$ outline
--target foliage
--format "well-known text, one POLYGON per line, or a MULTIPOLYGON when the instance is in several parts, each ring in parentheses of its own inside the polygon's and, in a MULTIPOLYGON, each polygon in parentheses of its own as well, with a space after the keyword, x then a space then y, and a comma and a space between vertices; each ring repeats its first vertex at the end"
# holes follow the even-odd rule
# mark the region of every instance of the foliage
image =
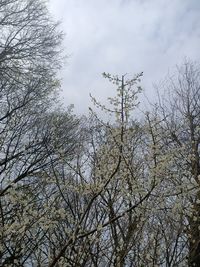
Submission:
POLYGON ((77 118, 70 107, 66 110, 59 108, 56 97, 59 82, 56 76, 56 72, 62 64, 62 51, 61 47, 62 35, 57 28, 58 24, 53 22, 50 18, 44 2, 40 0, 2 0, 0 4, 0 23, 1 27, 0 44, 0 229, 0 266, 69 266, 73 267, 94 266, 122 267, 157 266, 199 266, 200 262, 199 252, 200 248, 200 195, 199 191, 200 181, 200 67, 195 63, 187 62, 178 69, 176 74, 164 81, 165 96, 158 95, 158 103, 153 105, 150 112, 143 111, 143 118, 136 120, 135 111, 139 104, 138 96, 141 91, 140 82, 143 72, 129 79, 126 75, 119 76, 103 73, 103 76, 116 86, 116 97, 108 98, 109 102, 107 106, 99 102, 95 97, 90 96, 94 106, 103 110, 110 120, 100 119, 97 113, 91 108, 89 118, 77 118))

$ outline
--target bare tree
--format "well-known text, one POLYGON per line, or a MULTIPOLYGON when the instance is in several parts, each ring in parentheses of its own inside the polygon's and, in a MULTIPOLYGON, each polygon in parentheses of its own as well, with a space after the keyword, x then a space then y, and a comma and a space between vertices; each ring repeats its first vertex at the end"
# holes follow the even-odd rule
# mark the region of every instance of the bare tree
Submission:
MULTIPOLYGON (((169 257, 175 257, 179 260, 183 259, 183 264, 190 266, 200 266, 200 260, 199 246, 200 242, 199 219, 199 205, 200 201, 199 197, 200 175, 200 127, 200 69, 197 63, 186 61, 181 67, 177 67, 177 73, 166 80, 164 84, 164 88, 167 94, 167 98, 159 96, 160 101, 157 107, 157 113, 160 121, 159 125, 160 129, 160 144, 162 144, 162 150, 170 156, 169 160, 169 171, 165 178, 166 182, 166 190, 168 187, 166 194, 168 201, 173 205, 169 210, 169 212, 165 211, 166 215, 163 226, 170 220, 173 223, 171 227, 173 238, 167 241, 170 235, 167 231, 163 230, 169 248, 176 239, 176 253, 168 252, 169 257), (171 220, 170 209, 172 208, 176 213, 175 217, 171 220), (188 254, 188 262, 185 260, 188 254)), ((167 266, 175 266, 169 264, 167 266)))
POLYGON ((45 5, 43 1, 22 0, 2 0, 0 4, 0 25, 1 29, 0 38, 0 266, 35 266, 39 262, 38 266, 43 265, 43 257, 41 251, 47 231, 44 227, 53 220, 55 214, 49 212, 55 201, 50 202, 55 193, 55 187, 52 181, 48 181, 48 177, 53 176, 54 170, 64 158, 71 160, 76 146, 77 127, 79 123, 70 110, 64 111, 56 106, 56 93, 59 83, 56 77, 56 71, 62 64, 61 46, 62 36, 58 29, 57 24, 51 20, 45 5))

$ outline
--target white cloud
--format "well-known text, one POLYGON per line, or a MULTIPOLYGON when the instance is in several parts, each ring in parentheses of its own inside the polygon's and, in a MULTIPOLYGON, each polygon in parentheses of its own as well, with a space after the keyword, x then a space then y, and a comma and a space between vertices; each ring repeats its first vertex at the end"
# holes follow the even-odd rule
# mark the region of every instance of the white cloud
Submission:
POLYGON ((56 19, 62 20, 62 28, 66 35, 66 52, 71 55, 68 60, 68 64, 62 72, 63 80, 63 92, 66 104, 74 103, 77 110, 81 113, 86 111, 89 104, 89 91, 101 99, 105 99, 108 95, 113 93, 113 89, 109 91, 109 85, 104 82, 101 76, 101 72, 110 72, 114 74, 132 73, 144 71, 144 82, 147 94, 152 91, 152 83, 158 81, 164 77, 169 68, 182 61, 185 56, 196 60, 200 60, 199 48, 200 42, 200 24, 199 20, 200 10, 200 1, 196 0, 128 0, 89 0, 85 1, 81 0, 50 0, 50 7, 52 12, 56 19))

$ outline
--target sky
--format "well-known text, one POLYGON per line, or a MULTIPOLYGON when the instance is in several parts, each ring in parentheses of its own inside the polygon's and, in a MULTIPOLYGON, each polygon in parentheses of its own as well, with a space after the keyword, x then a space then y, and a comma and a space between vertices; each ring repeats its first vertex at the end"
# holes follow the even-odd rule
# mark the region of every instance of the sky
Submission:
POLYGON ((158 84, 169 73, 173 73, 177 64, 180 65, 187 58, 200 62, 200 0, 49 0, 49 8, 51 13, 55 20, 61 21, 60 29, 65 33, 64 44, 65 50, 68 57, 65 65, 60 73, 62 88, 62 96, 65 105, 74 104, 76 113, 81 114, 87 114, 88 106, 91 106, 89 94, 91 94, 101 101, 105 101, 109 96, 113 96, 115 92, 115 88, 101 76, 103 72, 108 72, 114 74, 122 75, 126 73, 131 77, 135 74, 143 71, 142 85, 145 95, 151 99, 154 98, 154 84, 158 84))

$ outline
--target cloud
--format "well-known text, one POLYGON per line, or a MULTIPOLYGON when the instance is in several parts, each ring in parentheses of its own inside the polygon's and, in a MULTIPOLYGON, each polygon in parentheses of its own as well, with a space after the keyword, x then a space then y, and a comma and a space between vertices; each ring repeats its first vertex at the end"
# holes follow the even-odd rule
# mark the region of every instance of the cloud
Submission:
POLYGON ((147 95, 152 93, 152 83, 158 81, 164 77, 167 71, 175 65, 180 63, 185 56, 195 60, 200 60, 199 48, 200 42, 200 24, 199 20, 200 8, 200 2, 197 0, 147 0, 95 0, 89 0, 85 1, 81 0, 50 0, 50 5, 51 11, 56 19, 62 20, 62 28, 66 35, 65 41, 66 45, 66 52, 71 55, 68 60, 68 63, 62 72, 63 82, 63 93, 66 105, 74 102, 76 109, 79 113, 86 112, 89 101, 89 92, 103 100, 114 92, 114 88, 109 89, 109 85, 102 79, 101 74, 103 71, 121 75, 125 73, 133 74, 137 72, 144 71, 144 84, 147 95))

